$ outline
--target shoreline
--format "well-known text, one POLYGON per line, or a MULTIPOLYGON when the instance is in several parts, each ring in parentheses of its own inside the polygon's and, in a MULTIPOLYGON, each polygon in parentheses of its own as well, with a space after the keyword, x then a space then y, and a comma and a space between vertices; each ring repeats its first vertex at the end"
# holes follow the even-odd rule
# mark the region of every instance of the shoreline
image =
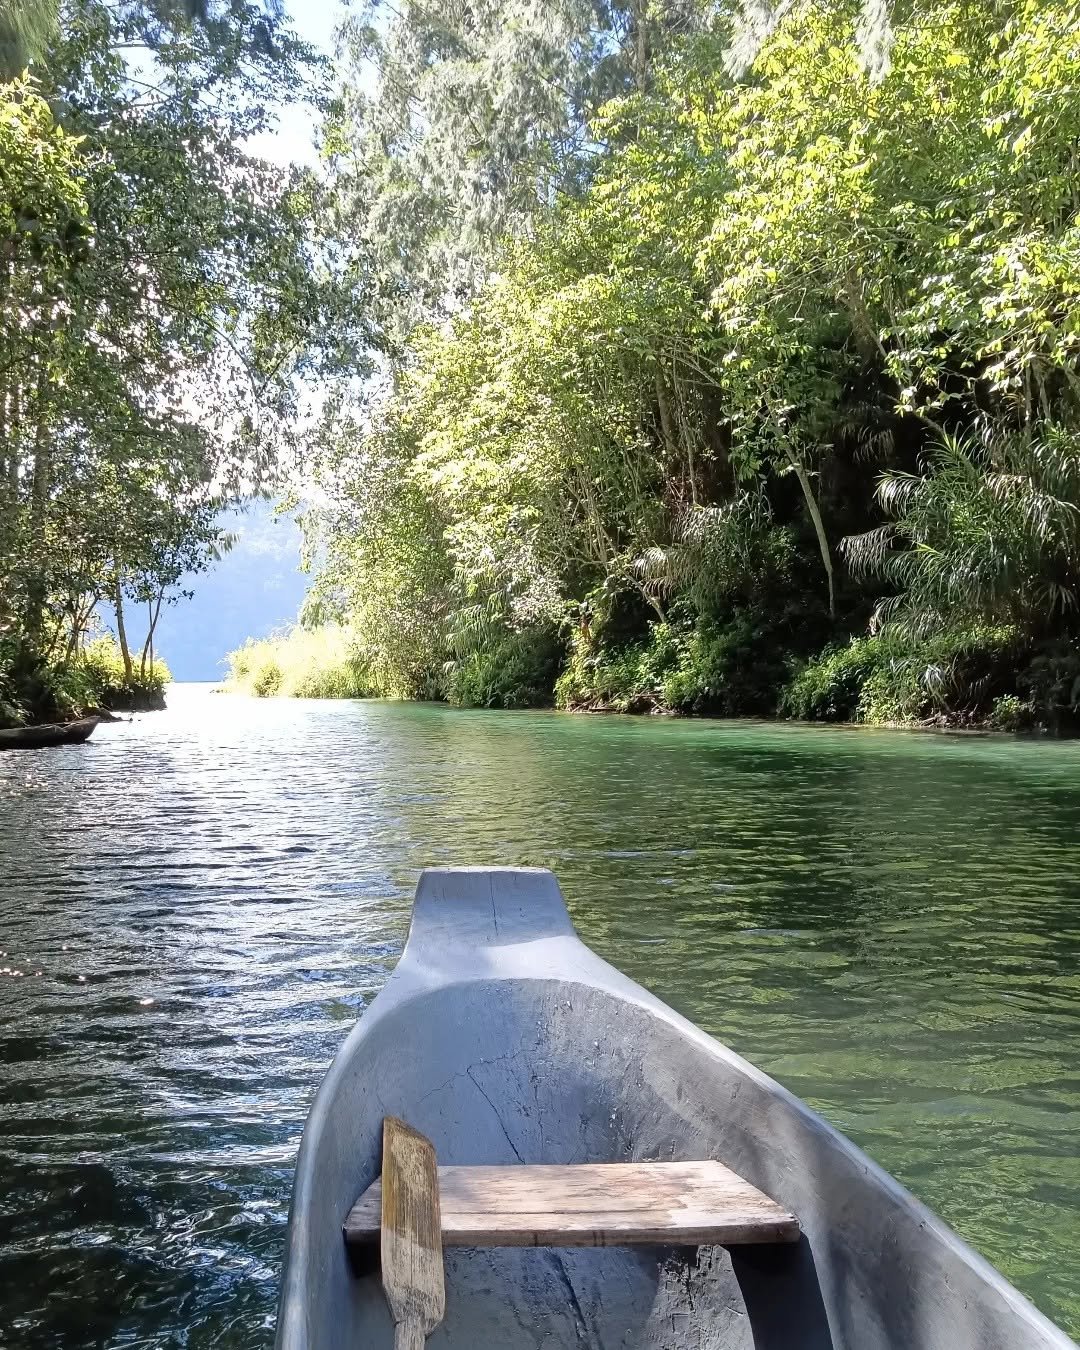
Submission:
POLYGON ((223 683, 207 691, 215 695, 238 696, 260 701, 331 703, 335 702, 431 705, 463 713, 495 713, 506 714, 553 713, 576 717, 598 717, 702 723, 751 724, 865 732, 888 731, 975 739, 997 737, 1015 740, 1059 742, 1080 740, 1080 734, 1053 731, 1045 727, 1014 729, 1001 728, 984 721, 963 722, 937 717, 922 720, 873 722, 844 719, 805 719, 768 715, 725 716, 721 714, 684 712, 653 703, 646 707, 622 708, 609 703, 559 707, 554 702, 509 708, 496 706, 456 704, 444 699, 410 699, 383 695, 319 696, 272 693, 265 694, 223 683))

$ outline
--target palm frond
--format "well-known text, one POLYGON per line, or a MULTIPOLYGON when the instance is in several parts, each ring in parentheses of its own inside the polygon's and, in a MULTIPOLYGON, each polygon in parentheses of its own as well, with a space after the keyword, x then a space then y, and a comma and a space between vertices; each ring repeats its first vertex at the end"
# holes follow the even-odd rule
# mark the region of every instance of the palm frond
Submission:
POLYGON ((893 630, 928 636, 950 622, 988 621, 1013 623, 1031 628, 1079 604, 1071 578, 1080 574, 1080 439, 1074 430, 1047 424, 1039 434, 991 440, 977 429, 965 437, 943 438, 925 454, 921 474, 891 473, 880 478, 876 496, 893 521, 841 543, 852 571, 881 578, 897 591, 878 605, 874 621, 876 631, 893 630))

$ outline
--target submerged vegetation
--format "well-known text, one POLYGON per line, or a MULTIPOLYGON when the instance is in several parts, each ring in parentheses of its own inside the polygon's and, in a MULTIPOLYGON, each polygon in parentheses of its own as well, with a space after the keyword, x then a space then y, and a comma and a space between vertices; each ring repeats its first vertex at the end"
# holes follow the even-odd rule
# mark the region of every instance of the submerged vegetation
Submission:
POLYGON ((307 523, 319 562, 306 618, 347 624, 364 684, 379 692, 504 707, 554 701, 565 707, 1073 728, 1080 716, 1080 417, 1080 12, 1074 0, 922 0, 883 19, 835 0, 798 0, 762 32, 736 9, 693 3, 545 4, 519 24, 500 0, 478 9, 442 2, 347 25, 349 60, 325 135, 344 238, 364 257, 383 380, 328 399, 310 472, 318 489, 307 523))

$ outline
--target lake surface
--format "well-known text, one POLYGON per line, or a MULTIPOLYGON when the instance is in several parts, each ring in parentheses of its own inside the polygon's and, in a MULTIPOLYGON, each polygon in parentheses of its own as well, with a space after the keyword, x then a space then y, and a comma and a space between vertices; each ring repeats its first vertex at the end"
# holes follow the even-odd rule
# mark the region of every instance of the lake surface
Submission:
POLYGON ((423 705, 252 701, 179 686, 167 712, 100 729, 84 748, 0 755, 0 1346, 11 1347, 269 1347, 277 1281, 294 1155, 312 1095, 335 1049, 392 968, 403 944, 413 883, 425 863, 536 864, 555 868, 583 936, 606 957, 810 1101, 933 1207, 1075 1337, 1080 1328, 1080 745, 707 722, 463 712, 423 705))

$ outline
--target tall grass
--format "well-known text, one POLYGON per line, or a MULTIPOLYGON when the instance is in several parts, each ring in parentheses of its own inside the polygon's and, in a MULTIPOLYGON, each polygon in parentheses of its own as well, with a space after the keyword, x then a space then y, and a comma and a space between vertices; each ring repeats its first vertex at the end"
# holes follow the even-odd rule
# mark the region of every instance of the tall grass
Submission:
POLYGON ((251 639, 226 657, 230 668, 226 688, 260 697, 336 698, 361 698, 375 696, 378 692, 367 663, 355 637, 347 628, 327 625, 314 629, 296 627, 262 640, 251 639))

